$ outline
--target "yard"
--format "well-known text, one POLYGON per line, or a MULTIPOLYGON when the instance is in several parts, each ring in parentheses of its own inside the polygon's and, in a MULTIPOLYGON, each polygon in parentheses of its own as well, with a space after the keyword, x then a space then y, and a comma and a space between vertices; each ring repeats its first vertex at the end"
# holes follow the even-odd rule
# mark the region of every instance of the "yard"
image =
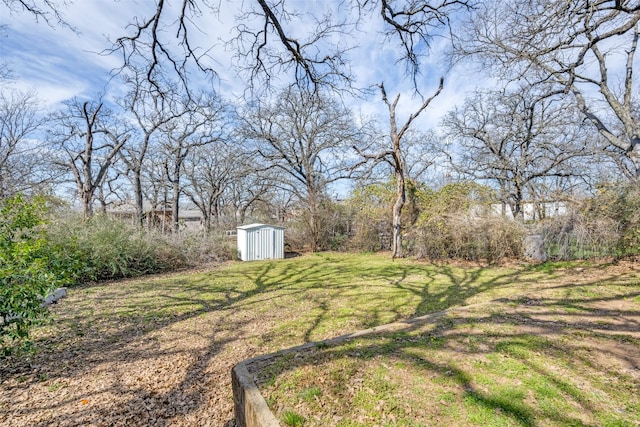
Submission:
POLYGON ((335 346, 319 345, 314 351, 288 356, 257 372, 263 393, 284 425, 524 425, 640 425, 640 287, 637 265, 628 261, 613 265, 571 264, 502 267, 435 265, 408 260, 391 261, 388 256, 323 253, 285 260, 226 264, 215 268, 78 287, 52 308, 54 321, 35 331, 36 352, 28 357, 3 359, 0 368, 0 425, 12 426, 123 425, 153 425, 216 426, 233 425, 230 368, 243 359, 312 341, 317 341, 365 328, 432 313, 442 313, 436 320, 418 325, 410 331, 371 337, 335 346))

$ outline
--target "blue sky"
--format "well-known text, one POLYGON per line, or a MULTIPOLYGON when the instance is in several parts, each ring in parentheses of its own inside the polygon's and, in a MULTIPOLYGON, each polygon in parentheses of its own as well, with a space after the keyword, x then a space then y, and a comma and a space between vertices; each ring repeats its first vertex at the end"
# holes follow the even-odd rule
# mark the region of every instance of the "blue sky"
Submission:
MULTIPOLYGON (((8 63, 16 78, 10 85, 20 90, 35 90, 45 104, 53 108, 60 102, 71 97, 89 98, 100 92, 106 92, 108 96, 116 96, 122 89, 117 80, 111 78, 111 71, 121 65, 119 56, 100 54, 111 45, 107 42, 127 33, 126 26, 134 17, 148 17, 156 7, 153 0, 76 0, 62 10, 66 19, 77 31, 36 21, 31 15, 24 13, 12 15, 0 4, 0 25, 5 27, 1 33, 0 56, 8 63)), ((381 20, 374 19, 364 23, 351 36, 358 47, 350 51, 351 65, 359 86, 366 87, 384 81, 390 99, 398 92, 403 93, 398 110, 399 121, 403 121, 420 103, 420 99, 413 96, 410 82, 403 78, 404 67, 395 63, 396 57, 393 45, 385 44, 379 32, 382 26, 381 20)), ((246 81, 233 66, 234 50, 224 43, 229 39, 238 12, 234 7, 241 3, 222 0, 220 13, 216 16, 203 9, 203 15, 197 23, 202 32, 193 32, 196 47, 211 48, 219 78, 216 82, 217 89, 226 97, 233 98, 243 93, 246 81)), ((461 68, 446 76, 444 91, 425 113, 419 123, 421 127, 434 127, 442 115, 463 98, 466 91, 473 90, 478 80, 461 68)), ((433 54, 425 63, 425 72, 419 84, 427 96, 437 85, 440 75, 445 71, 440 56, 433 54)), ((378 92, 366 102, 359 101, 351 103, 355 111, 367 114, 378 114, 386 121, 386 111, 378 92)), ((298 0, 290 3, 301 11, 317 11, 328 6, 326 1, 298 0)), ((289 27, 290 31, 306 31, 305 25, 295 24, 289 27)), ((436 51, 447 44, 445 40, 435 40, 434 46, 436 51)))

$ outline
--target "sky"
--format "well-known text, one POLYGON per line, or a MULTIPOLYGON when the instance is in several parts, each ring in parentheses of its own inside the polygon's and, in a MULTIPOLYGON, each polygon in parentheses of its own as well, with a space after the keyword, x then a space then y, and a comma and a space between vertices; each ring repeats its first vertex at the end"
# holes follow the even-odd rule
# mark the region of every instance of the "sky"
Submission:
MULTIPOLYGON (((29 13, 10 13, 4 3, 0 3, 0 57, 7 62, 15 78, 10 85, 21 91, 35 90, 44 104, 53 110, 62 101, 74 97, 89 99, 104 91, 109 98, 121 94, 123 89, 118 78, 113 78, 112 71, 121 65, 121 58, 114 54, 108 55, 103 52, 111 46, 110 41, 127 34, 127 24, 136 18, 147 18, 155 9, 155 0, 76 0, 61 9, 65 19, 74 29, 35 20, 29 13)), ((357 47, 349 52, 352 71, 359 87, 370 87, 383 81, 390 98, 402 92, 398 110, 399 121, 405 120, 421 103, 420 98, 415 96, 411 83, 404 76, 404 66, 396 64, 395 46, 386 44, 379 32, 382 27, 381 19, 370 19, 345 37, 357 47)), ((194 46, 204 49, 211 49, 212 64, 219 75, 214 84, 218 92, 229 99, 235 99, 245 93, 246 77, 236 69, 235 50, 227 43, 238 20, 237 4, 250 4, 249 0, 244 1, 220 0, 220 10, 217 15, 203 8, 201 17, 194 23, 200 31, 192 31, 194 46)), ((434 54, 426 59, 423 74, 418 83, 424 94, 428 95, 436 88, 440 75, 445 75, 445 86, 443 92, 423 114, 417 125, 423 128, 434 127, 445 113, 464 98, 466 92, 475 89, 479 80, 464 69, 457 69, 447 74, 439 53, 448 43, 443 39, 435 39, 434 54)), ((289 32, 301 35, 311 27, 309 11, 329 10, 330 1, 318 0, 291 0, 286 4, 301 13, 301 18, 284 24, 289 32)), ((358 113, 380 116, 380 120, 386 120, 386 108, 375 91, 367 100, 350 100, 350 106, 358 113)), ((167 0, 175 7, 178 1, 167 0)))

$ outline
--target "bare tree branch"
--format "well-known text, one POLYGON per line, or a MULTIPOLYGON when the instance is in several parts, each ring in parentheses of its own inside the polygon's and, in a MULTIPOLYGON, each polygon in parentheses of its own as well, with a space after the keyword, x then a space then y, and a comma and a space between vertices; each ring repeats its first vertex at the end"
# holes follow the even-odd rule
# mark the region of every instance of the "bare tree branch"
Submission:
POLYGON ((2 2, 8 10, 10 14, 21 13, 28 13, 38 22, 41 20, 51 27, 58 25, 75 31, 65 17, 62 9, 68 6, 70 2, 66 0, 55 1, 51 0, 2 0, 2 2))
POLYGON ((472 32, 458 40, 459 53, 482 59, 500 73, 501 77, 516 81, 520 79, 531 79, 550 86, 553 93, 573 94, 577 105, 584 116, 613 147, 623 151, 630 161, 636 165, 636 177, 640 177, 640 126, 634 116, 632 109, 635 97, 633 75, 634 59, 637 46, 640 11, 637 2, 628 1, 582 0, 571 2, 558 2, 546 0, 534 4, 525 0, 517 0, 512 2, 494 3, 492 7, 485 7, 474 19, 472 32), (617 65, 614 58, 623 52, 626 56, 626 63, 622 66, 617 65), (599 96, 586 96, 594 92, 592 88, 597 90, 599 96), (617 88, 617 82, 621 82, 622 88, 617 88))

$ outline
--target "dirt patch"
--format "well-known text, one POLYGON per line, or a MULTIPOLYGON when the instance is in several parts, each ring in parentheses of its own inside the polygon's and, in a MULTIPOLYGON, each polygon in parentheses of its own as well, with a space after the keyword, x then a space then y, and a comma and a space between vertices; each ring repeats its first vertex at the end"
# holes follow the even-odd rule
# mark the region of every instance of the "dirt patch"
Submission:
MULTIPOLYGON (((142 319, 120 313, 122 299, 105 295, 109 290, 101 287, 98 292, 87 294, 86 290, 73 292, 69 298, 53 308, 56 323, 37 332, 36 343, 40 352, 28 358, 4 360, 0 373, 2 380, 0 391, 0 426, 165 426, 224 426, 233 419, 230 371, 233 365, 262 351, 251 343, 251 337, 265 331, 265 324, 245 311, 239 316, 224 310, 203 312, 197 316, 181 319, 179 314, 170 323, 163 319, 142 319), (88 300, 112 319, 96 316, 93 323, 84 323, 88 300), (84 308, 74 310, 74 305, 84 308)), ((119 283, 120 289, 126 288, 128 283, 119 283)))

